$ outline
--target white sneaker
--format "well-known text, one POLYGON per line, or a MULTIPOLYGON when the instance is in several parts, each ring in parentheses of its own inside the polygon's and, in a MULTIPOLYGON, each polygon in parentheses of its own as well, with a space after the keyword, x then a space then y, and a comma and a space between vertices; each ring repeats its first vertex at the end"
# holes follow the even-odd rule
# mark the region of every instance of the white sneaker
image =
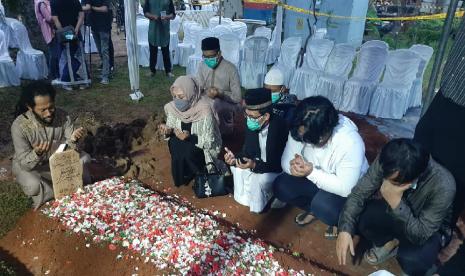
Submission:
POLYGON ((102 79, 100 83, 100 84, 104 85, 108 85, 109 84, 109 80, 107 79, 102 79))
POLYGON ((52 80, 51 83, 53 85, 59 85, 61 81, 58 77, 57 79, 52 80))
POLYGON ((280 200, 276 198, 272 203, 270 207, 273 209, 277 209, 284 208, 286 205, 286 203, 281 201, 280 200))

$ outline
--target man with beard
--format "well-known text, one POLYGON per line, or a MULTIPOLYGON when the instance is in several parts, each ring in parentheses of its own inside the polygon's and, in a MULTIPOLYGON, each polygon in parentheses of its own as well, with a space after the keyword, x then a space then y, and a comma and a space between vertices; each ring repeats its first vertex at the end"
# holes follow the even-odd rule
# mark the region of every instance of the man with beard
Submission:
MULTIPOLYGON (((72 121, 65 111, 55 107, 55 98, 56 92, 50 84, 42 81, 34 81, 23 87, 19 101, 16 107, 16 118, 12 125, 11 130, 12 138, 15 151, 13 162, 13 172, 24 193, 32 198, 33 202, 33 206, 36 210, 44 203, 53 198, 53 191, 49 163, 49 158, 60 144, 65 143, 71 148, 75 148, 77 142, 85 133, 83 128, 75 129, 72 121)), ((81 153, 81 163, 84 165, 83 176, 84 183, 90 183, 90 177, 86 169, 85 164, 89 162, 90 158, 87 154, 81 153)))

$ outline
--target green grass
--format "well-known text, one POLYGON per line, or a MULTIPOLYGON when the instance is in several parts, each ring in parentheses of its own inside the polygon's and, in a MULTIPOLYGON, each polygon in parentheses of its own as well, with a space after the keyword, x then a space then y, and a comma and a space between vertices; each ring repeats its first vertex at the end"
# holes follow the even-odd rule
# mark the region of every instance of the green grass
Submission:
POLYGON ((31 208, 31 202, 29 198, 24 194, 18 184, 14 182, 10 181, 0 182, 0 238, 2 238, 7 232, 13 228, 17 221, 25 212, 31 208))

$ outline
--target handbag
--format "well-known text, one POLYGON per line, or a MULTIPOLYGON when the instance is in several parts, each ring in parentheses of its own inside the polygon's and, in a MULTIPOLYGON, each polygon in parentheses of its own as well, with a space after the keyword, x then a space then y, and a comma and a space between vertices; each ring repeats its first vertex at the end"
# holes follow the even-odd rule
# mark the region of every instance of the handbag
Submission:
POLYGON ((230 189, 229 188, 232 177, 230 176, 226 176, 219 171, 216 165, 212 162, 206 164, 203 172, 196 175, 194 182, 193 188, 195 195, 199 198, 203 198, 221 196, 229 194, 230 189), (208 171, 208 166, 211 165, 215 169, 211 172, 208 171))

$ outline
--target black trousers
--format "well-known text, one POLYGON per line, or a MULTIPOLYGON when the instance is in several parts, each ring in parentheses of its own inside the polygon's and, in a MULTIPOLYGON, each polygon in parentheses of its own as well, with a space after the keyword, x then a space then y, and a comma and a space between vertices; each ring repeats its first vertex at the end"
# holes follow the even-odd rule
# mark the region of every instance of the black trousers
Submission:
POLYGON ((452 222, 454 225, 459 215, 465 208, 465 168, 464 164, 465 148, 465 107, 459 105, 446 98, 440 92, 434 97, 433 101, 424 115, 417 124, 415 131, 414 139, 422 144, 431 153, 432 157, 452 173, 456 181, 456 195, 453 212, 453 218, 452 222))
POLYGON ((346 198, 325 191, 320 189, 311 181, 304 177, 298 177, 283 173, 277 177, 273 183, 273 191, 276 198, 291 205, 296 206, 303 210, 310 212, 321 221, 329 226, 337 226, 339 215, 344 205, 346 198))
POLYGON ((436 261, 438 253, 442 246, 442 236, 439 232, 434 234, 422 245, 413 244, 405 237, 404 230, 404 226, 387 212, 387 208, 390 208, 384 200, 372 200, 366 206, 359 219, 358 230, 361 236, 372 242, 375 246, 380 247, 395 238, 399 240, 399 247, 397 255, 397 260, 403 271, 410 276, 423 276, 433 265, 436 261))
MULTIPOLYGON (((165 73, 167 74, 171 72, 171 64, 169 46, 165 46, 167 47, 161 47, 161 51, 162 51, 165 73)), ((150 68, 151 72, 155 73, 156 72, 156 68, 158 53, 158 46, 154 46, 149 44, 150 46, 150 68)))

